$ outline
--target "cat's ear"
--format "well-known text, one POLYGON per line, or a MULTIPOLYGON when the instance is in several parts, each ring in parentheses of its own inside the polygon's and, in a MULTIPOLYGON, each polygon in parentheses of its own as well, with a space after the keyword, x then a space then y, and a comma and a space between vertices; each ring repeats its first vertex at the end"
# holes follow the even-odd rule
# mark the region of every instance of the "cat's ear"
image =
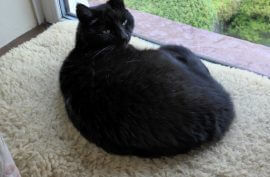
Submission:
POLYGON ((76 7, 76 12, 77 16, 80 21, 88 21, 92 19, 93 17, 93 12, 86 6, 82 4, 78 3, 76 7))
POLYGON ((123 0, 109 0, 107 3, 114 9, 124 9, 125 7, 123 0))

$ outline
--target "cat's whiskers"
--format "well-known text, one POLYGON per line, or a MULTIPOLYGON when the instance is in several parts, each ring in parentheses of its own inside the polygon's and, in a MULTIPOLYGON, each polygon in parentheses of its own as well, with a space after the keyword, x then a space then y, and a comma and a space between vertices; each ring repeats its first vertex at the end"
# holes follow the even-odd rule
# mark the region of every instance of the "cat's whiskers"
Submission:
POLYGON ((112 45, 110 45, 98 51, 93 57, 94 58, 98 56, 100 54, 108 49, 111 49, 108 51, 110 51, 115 47, 112 45))
POLYGON ((141 60, 131 60, 129 61, 125 62, 127 63, 139 62, 141 60))

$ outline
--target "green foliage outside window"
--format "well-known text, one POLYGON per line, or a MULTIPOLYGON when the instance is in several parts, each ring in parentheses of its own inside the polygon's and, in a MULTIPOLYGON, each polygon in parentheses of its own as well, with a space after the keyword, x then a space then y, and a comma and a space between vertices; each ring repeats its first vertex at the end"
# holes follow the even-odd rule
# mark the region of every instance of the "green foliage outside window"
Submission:
POLYGON ((227 31, 227 34, 258 43, 264 44, 270 46, 270 1, 268 0, 243 0, 240 6, 237 14, 231 18, 231 21, 227 31))

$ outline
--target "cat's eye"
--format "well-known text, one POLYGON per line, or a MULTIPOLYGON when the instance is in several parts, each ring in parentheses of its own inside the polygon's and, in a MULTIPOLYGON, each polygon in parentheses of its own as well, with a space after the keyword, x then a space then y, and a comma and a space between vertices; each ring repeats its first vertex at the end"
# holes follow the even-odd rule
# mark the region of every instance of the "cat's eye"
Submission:
POLYGON ((111 31, 109 30, 103 30, 102 33, 105 34, 110 34, 111 31))
POLYGON ((124 27, 126 25, 128 21, 126 19, 122 24, 124 27))

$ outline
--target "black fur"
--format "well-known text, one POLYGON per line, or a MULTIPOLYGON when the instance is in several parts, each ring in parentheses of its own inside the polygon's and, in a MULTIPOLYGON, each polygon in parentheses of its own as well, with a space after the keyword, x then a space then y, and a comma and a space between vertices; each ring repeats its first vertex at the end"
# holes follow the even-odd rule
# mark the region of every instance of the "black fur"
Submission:
POLYGON ((64 62, 60 74, 60 84, 67 111, 70 119, 83 136, 108 152, 125 155, 133 155, 145 157, 153 157, 168 156, 186 152, 207 142, 219 140, 228 129, 234 117, 233 105, 229 95, 219 83, 212 78, 208 70, 196 55, 184 47, 171 45, 163 46, 157 50, 138 50, 127 44, 130 39, 134 25, 133 16, 126 10, 122 0, 111 0, 107 3, 91 8, 81 5, 77 5, 77 14, 80 22, 77 30, 76 45, 64 62))

